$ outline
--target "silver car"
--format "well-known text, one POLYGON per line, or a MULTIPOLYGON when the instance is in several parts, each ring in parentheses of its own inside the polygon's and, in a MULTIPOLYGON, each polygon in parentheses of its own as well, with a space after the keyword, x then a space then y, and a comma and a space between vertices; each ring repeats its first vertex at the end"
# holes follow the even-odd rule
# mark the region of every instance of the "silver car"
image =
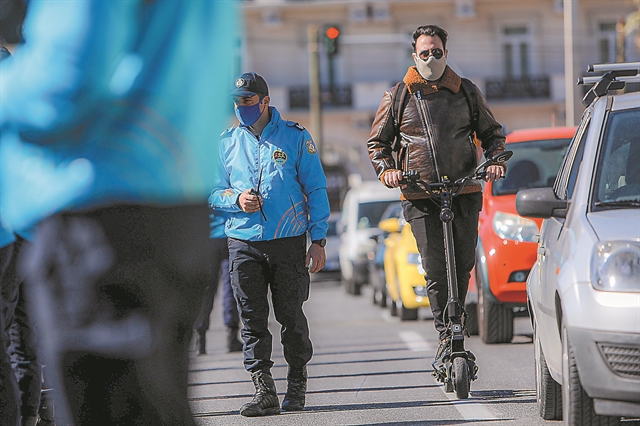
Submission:
MULTIPOLYGON (((617 424, 622 417, 640 417, 640 93, 615 94, 609 90, 624 85, 621 81, 601 79, 585 97, 588 105, 553 187, 519 191, 516 203, 519 215, 545 218, 539 236, 537 260, 527 280, 528 303, 533 325, 538 408, 544 419, 564 419, 564 424, 581 426, 617 424)), ((627 69, 639 72, 640 63, 607 65, 613 76, 627 69)), ((595 70, 603 70, 604 66, 595 66, 595 70)))

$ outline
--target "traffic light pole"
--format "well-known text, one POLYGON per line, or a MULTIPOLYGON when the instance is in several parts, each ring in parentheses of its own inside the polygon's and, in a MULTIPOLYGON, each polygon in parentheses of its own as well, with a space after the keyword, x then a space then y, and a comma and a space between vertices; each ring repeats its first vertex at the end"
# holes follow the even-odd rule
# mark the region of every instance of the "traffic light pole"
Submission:
POLYGON ((314 139, 317 146, 320 157, 322 160, 322 147, 323 143, 322 124, 322 116, 320 86, 319 55, 319 38, 318 27, 313 24, 309 24, 308 29, 308 48, 309 70, 309 87, 310 127, 311 134, 314 139))

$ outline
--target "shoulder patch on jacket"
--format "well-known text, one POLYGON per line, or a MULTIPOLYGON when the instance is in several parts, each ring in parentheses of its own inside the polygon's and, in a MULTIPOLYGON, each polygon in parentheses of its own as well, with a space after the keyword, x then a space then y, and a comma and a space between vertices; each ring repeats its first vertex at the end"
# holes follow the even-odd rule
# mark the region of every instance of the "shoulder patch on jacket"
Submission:
POLYGON ((297 122, 287 120, 286 122, 288 127, 294 127, 301 131, 305 130, 305 128, 297 122))
POLYGON ((226 137, 231 135, 235 129, 237 127, 233 126, 232 126, 223 131, 220 135, 222 137, 226 137))

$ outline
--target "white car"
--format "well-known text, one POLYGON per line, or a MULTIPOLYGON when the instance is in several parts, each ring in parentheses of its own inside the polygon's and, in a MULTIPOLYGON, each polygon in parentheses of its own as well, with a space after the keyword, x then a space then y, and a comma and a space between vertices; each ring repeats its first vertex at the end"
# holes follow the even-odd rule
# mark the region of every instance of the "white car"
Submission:
POLYGON ((400 188, 388 189, 382 183, 377 181, 362 181, 348 191, 344 199, 340 222, 338 224, 338 232, 340 236, 340 247, 339 251, 341 279, 348 293, 353 294, 361 294, 360 287, 368 282, 368 253, 373 250, 375 243, 370 237, 374 234, 380 232, 377 227, 383 213, 390 204, 400 200, 400 188))
MULTIPOLYGON (((610 90, 623 85, 622 81, 611 81, 600 80, 584 98, 588 105, 553 187, 523 190, 518 193, 516 204, 519 215, 545 218, 539 236, 537 260, 527 280, 528 305, 533 323, 537 397, 540 414, 545 419, 564 419, 564 424, 580 426, 619 424, 621 417, 640 417, 640 93, 614 94, 610 90)), ((607 69, 615 74, 628 68, 640 73, 640 63, 595 65, 595 71, 607 69)))

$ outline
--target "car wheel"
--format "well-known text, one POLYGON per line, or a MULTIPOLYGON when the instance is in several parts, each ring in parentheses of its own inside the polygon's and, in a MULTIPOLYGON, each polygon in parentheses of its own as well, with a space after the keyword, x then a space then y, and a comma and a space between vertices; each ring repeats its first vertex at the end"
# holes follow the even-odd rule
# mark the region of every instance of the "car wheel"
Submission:
POLYGON ((478 303, 477 307, 478 313, 478 324, 479 334, 483 342, 488 344, 503 343, 510 343, 513 337, 513 310, 494 300, 492 296, 485 294, 484 283, 479 282, 478 289, 478 303))
POLYGON ((400 317, 401 321, 416 321, 418 318, 418 309, 410 309, 405 307, 401 300, 398 301, 398 302, 400 310, 400 317))
POLYGON ((593 401, 586 393, 582 387, 576 363, 573 349, 569 340, 566 328, 563 325, 562 334, 562 349, 563 354, 562 359, 563 380, 562 387, 562 412, 565 425, 574 426, 612 426, 620 424, 620 417, 603 416, 597 415, 594 410, 593 401))
POLYGON ((389 304, 390 310, 390 315, 393 317, 398 316, 398 311, 396 302, 392 299, 391 299, 389 304))
POLYGON ((478 330, 478 322, 477 303, 470 303, 465 306, 465 326, 467 330, 470 335, 478 335, 479 331, 478 330))
POLYGON ((536 398, 540 417, 546 420, 562 420, 562 386, 553 379, 549 371, 541 346, 535 323, 533 324, 533 337, 534 357, 536 377, 536 398))
POLYGON ((381 273, 383 281, 381 281, 380 298, 380 307, 384 308, 387 307, 387 301, 388 297, 386 289, 386 284, 384 280, 385 279, 383 271, 381 273))

